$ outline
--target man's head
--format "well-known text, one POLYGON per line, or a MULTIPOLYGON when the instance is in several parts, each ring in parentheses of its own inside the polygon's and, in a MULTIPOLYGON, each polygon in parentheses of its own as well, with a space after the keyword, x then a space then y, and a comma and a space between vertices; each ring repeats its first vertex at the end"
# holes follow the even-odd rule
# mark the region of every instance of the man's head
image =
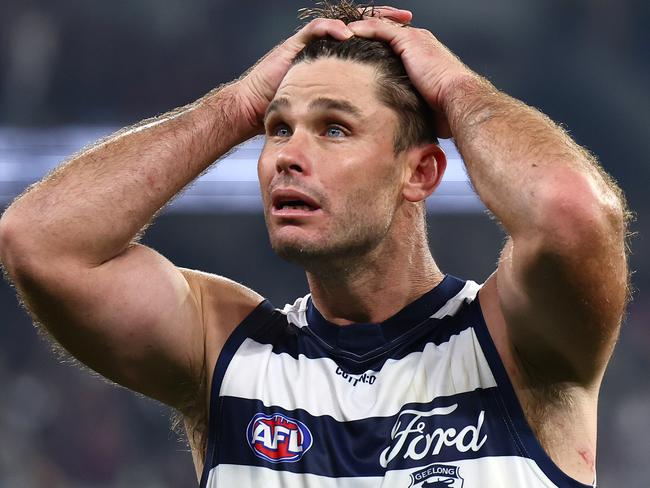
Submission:
POLYGON ((352 38, 346 41, 323 39, 313 41, 299 53, 268 108, 265 120, 266 142, 260 159, 259 174, 271 244, 279 254, 308 268, 340 259, 357 258, 380 246, 416 235, 425 239, 423 200, 437 187, 445 167, 444 154, 437 145, 431 110, 412 85, 399 58, 390 47, 382 42, 352 38))
MULTIPOLYGON (((395 111, 399 119, 399 125, 395 135, 395 152, 398 153, 414 146, 430 143, 437 143, 434 114, 429 106, 412 84, 400 58, 389 45, 383 42, 353 37, 346 41, 338 41, 330 38, 314 40, 305 47, 294 59, 294 64, 326 58, 334 58, 367 65, 375 68, 376 93, 380 101, 395 111)), ((352 1, 344 0, 336 4, 322 2, 320 8, 306 9, 301 10, 300 18, 306 19, 319 17, 337 19, 347 23, 362 20, 364 16, 373 15, 375 8, 367 6, 356 6, 352 1)))

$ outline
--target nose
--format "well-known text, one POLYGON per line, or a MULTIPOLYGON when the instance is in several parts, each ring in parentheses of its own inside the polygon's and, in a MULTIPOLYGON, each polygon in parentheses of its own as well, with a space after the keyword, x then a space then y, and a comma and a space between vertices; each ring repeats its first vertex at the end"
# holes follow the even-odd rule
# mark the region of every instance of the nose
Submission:
POLYGON ((310 168, 308 147, 309 143, 307 135, 297 131, 289 137, 287 141, 283 144, 276 157, 276 171, 279 173, 308 173, 310 168))

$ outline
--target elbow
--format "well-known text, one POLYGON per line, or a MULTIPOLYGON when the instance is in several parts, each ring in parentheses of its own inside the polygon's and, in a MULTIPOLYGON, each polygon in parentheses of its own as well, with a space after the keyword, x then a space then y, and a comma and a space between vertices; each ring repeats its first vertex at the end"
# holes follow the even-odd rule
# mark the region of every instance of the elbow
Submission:
POLYGON ((21 273, 29 267, 30 255, 26 237, 26 233, 22 228, 24 227, 21 219, 14 215, 11 208, 4 212, 0 218, 0 263, 5 271, 11 278, 15 279, 17 274, 21 273))
POLYGON ((0 218, 0 263, 7 273, 11 275, 11 269, 13 269, 18 246, 16 242, 17 240, 16 233, 16 226, 12 218, 9 210, 4 212, 0 218))
POLYGON ((623 247, 627 231, 627 211, 623 197, 601 181, 596 181, 583 175, 573 175, 546 191, 538 207, 539 234, 550 245, 571 252, 582 250, 586 251, 602 246, 614 246, 618 243, 623 247))

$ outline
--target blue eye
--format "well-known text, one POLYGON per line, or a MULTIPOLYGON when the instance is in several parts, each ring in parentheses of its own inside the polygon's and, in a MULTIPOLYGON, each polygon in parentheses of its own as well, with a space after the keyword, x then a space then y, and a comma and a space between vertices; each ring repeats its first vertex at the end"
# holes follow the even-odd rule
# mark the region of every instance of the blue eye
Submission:
POLYGON ((273 131, 273 135, 277 137, 287 137, 291 135, 291 132, 288 126, 281 124, 283 125, 278 125, 273 131))
POLYGON ((337 127, 329 127, 326 132, 327 136, 330 137, 337 138, 344 137, 346 136, 345 132, 341 129, 337 127))

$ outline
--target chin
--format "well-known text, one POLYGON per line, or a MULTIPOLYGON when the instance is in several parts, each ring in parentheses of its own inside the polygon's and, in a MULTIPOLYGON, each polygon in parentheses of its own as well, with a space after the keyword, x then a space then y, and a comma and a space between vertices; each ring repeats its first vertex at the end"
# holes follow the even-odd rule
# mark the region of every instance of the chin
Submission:
POLYGON ((360 240, 352 242, 327 242, 323 237, 314 242, 303 239, 283 240, 276 239, 271 241, 272 248, 277 255, 287 261, 299 265, 307 271, 318 272, 324 272, 329 268, 336 269, 359 259, 371 252, 376 247, 377 241, 360 240))
POLYGON ((346 226, 342 224, 329 229, 318 228, 318 229, 300 226, 268 226, 270 244, 276 254, 283 259, 299 265, 308 271, 324 270, 330 267, 337 268, 341 265, 348 265, 372 252, 382 241, 386 237, 388 226, 361 226, 358 221, 346 226))
POLYGON ((272 239, 271 244, 272 248, 277 255, 283 259, 297 264, 304 265, 316 259, 321 259, 328 254, 327 249, 320 245, 316 245, 313 243, 305 240, 291 239, 293 240, 279 239, 272 239))

